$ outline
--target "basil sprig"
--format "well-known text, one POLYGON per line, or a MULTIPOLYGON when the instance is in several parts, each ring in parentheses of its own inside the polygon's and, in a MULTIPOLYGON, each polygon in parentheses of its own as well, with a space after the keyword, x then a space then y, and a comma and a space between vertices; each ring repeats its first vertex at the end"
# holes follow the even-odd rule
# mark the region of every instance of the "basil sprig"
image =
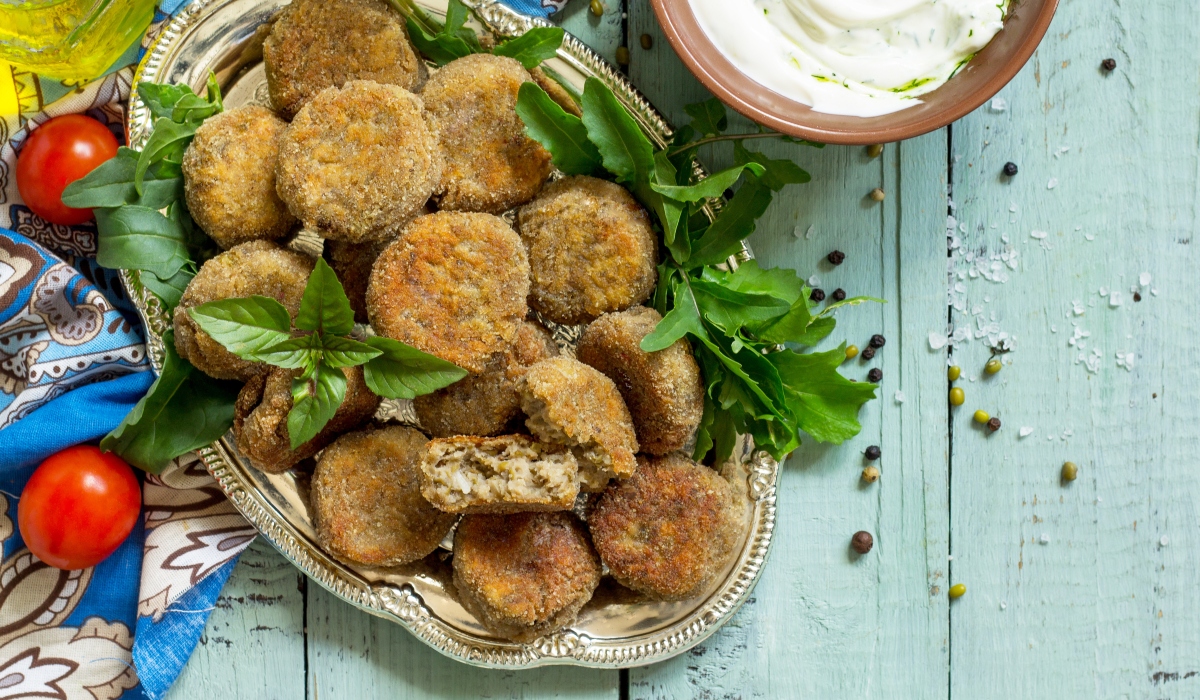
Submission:
POLYGON ((838 307, 870 300, 862 296, 816 310, 803 281, 790 269, 761 269, 753 259, 741 263, 733 272, 721 268, 729 258, 741 252, 742 241, 752 234, 775 194, 786 185, 809 182, 810 175, 790 160, 773 159, 745 147, 745 139, 788 138, 773 132, 727 135, 728 121, 725 107, 715 99, 685 108, 693 122, 679 130, 667 148, 655 148, 626 108, 600 80, 588 78, 582 97, 582 118, 567 113, 533 82, 521 86, 516 108, 529 136, 548 149, 557 168, 569 175, 605 175, 628 188, 655 217, 669 256, 658 268, 659 280, 652 303, 664 318, 642 342, 647 352, 663 350, 684 337, 690 340, 705 380, 705 408, 693 455, 698 461, 714 451, 718 463, 731 455, 739 432, 752 434, 757 446, 780 459, 799 445, 801 429, 820 442, 840 443, 859 433, 858 410, 877 393, 875 384, 849 382, 836 371, 845 358, 845 346, 825 352, 801 352, 778 345, 810 347, 827 337, 837 323, 830 313, 838 307), (698 180, 692 166, 699 146, 733 140, 735 166, 698 180), (740 187, 711 222, 703 209, 740 181, 740 187))
POLYGON ((245 360, 301 371, 292 384, 293 406, 287 417, 289 437, 293 450, 314 437, 325 427, 345 398, 347 385, 342 369, 364 365, 364 379, 370 391, 387 398, 411 398, 440 389, 467 376, 467 370, 394 340, 376 337, 361 341, 348 336, 354 329, 354 315, 344 289, 330 266, 320 258, 308 280, 294 326, 286 308, 273 298, 258 296, 212 301, 187 310, 197 325, 225 348, 245 360))
MULTIPOLYGON (((393 7, 406 17, 406 26, 411 40, 420 53, 440 66, 473 53, 486 53, 476 33, 465 26, 470 10, 459 0, 449 0, 445 22, 440 22, 421 9, 411 0, 389 0, 393 7)), ((555 56, 565 36, 564 29, 556 27, 534 27, 517 37, 504 41, 493 48, 491 54, 514 58, 530 71, 544 61, 555 56)))

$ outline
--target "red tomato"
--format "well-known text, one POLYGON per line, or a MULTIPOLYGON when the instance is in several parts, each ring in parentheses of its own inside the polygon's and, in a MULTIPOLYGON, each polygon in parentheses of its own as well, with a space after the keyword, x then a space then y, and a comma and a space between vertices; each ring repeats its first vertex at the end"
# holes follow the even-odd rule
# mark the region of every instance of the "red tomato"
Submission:
POLYGON ((80 569, 95 565, 115 551, 133 530, 139 516, 141 500, 138 480, 129 465, 114 454, 103 452, 95 446, 81 445, 62 450, 46 459, 36 470, 25 486, 18 504, 18 519, 20 532, 29 550, 40 560, 59 569, 80 569))
POLYGON ((100 122, 84 115, 66 115, 51 119, 32 132, 17 158, 16 179, 19 192, 26 205, 38 216, 54 224, 74 225, 93 219, 92 210, 70 208, 62 203, 61 195, 67 185, 85 176, 98 166, 116 155, 118 147, 116 137, 100 122))

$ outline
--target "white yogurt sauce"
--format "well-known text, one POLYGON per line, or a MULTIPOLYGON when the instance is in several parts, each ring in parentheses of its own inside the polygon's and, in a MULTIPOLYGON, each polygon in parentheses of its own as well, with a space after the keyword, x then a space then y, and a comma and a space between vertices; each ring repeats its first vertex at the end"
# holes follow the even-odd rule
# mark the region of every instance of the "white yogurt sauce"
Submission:
POLYGON ((920 103, 915 97, 938 88, 1002 29, 1006 0, 689 0, 703 30, 727 58, 756 82, 825 113, 866 117, 892 113, 920 103))

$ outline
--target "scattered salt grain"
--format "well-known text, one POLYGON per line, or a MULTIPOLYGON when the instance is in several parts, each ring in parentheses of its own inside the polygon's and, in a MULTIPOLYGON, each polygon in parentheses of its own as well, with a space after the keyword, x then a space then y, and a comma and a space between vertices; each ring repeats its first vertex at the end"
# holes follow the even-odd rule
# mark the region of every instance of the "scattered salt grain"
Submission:
POLYGON ((929 332, 929 345, 932 350, 939 350, 946 346, 950 339, 945 334, 934 332, 929 332))
POLYGON ((1115 354, 1117 366, 1126 370, 1132 372, 1135 362, 1135 353, 1133 352, 1123 353, 1119 352, 1115 354))
POLYGON ((1110 307, 1115 308, 1122 306, 1123 302, 1123 295, 1120 291, 1114 290, 1109 296, 1109 303, 1110 307))
POLYGON ((1001 601, 999 605, 1001 610, 1003 611, 1007 609, 1007 603, 1003 601, 1001 601))
POLYGON ((809 287, 816 288, 820 286, 820 281, 819 276, 814 274, 815 275, 810 276, 806 282, 809 287))
POLYGON ((1081 302, 1077 300, 1072 300, 1072 311, 1075 316, 1082 316, 1086 312, 1085 308, 1081 302))
POLYGON ((1059 182, 1057 178, 1051 178, 1047 184, 1047 189, 1050 190, 1054 189, 1058 186, 1059 182))
POLYGON ((894 397, 895 402, 898 404, 904 403, 906 397, 902 391, 896 391, 894 397))
POLYGON ((1035 428, 1026 426, 1019 429, 1019 437, 1024 438, 1029 436, 1033 434, 1035 428))
POLYGON ((1006 111, 1008 107, 1006 99, 998 97, 991 100, 990 107, 991 111, 995 113, 1002 113, 1006 111))
POLYGON ((1107 297, 1109 293, 1109 289, 1107 287, 1103 286, 1101 287, 1100 287, 1098 291, 1100 296, 1103 297, 1107 297))
POLYGON ((1095 240, 1095 235, 1093 234, 1085 234, 1085 239, 1090 242, 1095 240))
POLYGON ((1150 292, 1153 296, 1158 296, 1158 290, 1156 289, 1151 289, 1150 292))
POLYGON ((1047 533, 1042 533, 1039 539, 1039 543, 1043 545, 1047 545, 1052 541, 1047 533))
POLYGON ((1035 239, 1041 240, 1047 237, 1048 233, 1044 231, 1034 230, 1031 233, 1031 237, 1035 239))
POLYGON ((1152 277, 1150 273, 1144 272, 1139 275, 1139 285, 1142 287, 1146 287, 1150 285, 1152 281, 1152 277))
POLYGON ((952 555, 948 555, 948 561, 953 561, 954 559, 954 555, 950 554, 952 555))
POLYGON ((1159 543, 1161 547, 1166 547, 1169 545, 1169 541, 1168 537, 1164 535, 1160 539, 1159 543))
POLYGON ((1052 333, 1057 333, 1057 326, 1055 325, 1051 325, 1050 329, 1052 333))

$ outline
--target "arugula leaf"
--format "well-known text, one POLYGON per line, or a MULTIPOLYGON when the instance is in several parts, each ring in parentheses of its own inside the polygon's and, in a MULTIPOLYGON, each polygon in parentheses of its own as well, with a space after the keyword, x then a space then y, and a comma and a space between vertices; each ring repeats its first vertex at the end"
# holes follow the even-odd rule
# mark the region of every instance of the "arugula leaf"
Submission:
POLYGON ((133 269, 150 271, 161 279, 170 279, 190 260, 184 233, 178 224, 156 210, 136 205, 127 205, 116 208, 101 208, 95 210, 98 232, 97 263, 111 269, 133 269))
POLYGON ((788 350, 763 356, 777 368, 784 383, 789 407, 803 430, 818 441, 839 444, 857 434, 862 428, 856 416, 861 406, 876 395, 877 384, 851 382, 835 371, 845 360, 845 343, 840 347, 826 352, 801 354, 788 350))
POLYGON ((239 383, 213 379, 200 372, 176 354, 172 332, 168 331, 163 338, 165 358, 162 371, 148 392, 114 430, 104 437, 100 444, 101 449, 116 453, 132 465, 151 473, 160 473, 174 458, 209 444, 224 435, 233 424, 235 402, 241 387, 239 383))
POLYGON ((342 368, 362 365, 375 358, 384 355, 383 351, 365 343, 339 336, 325 336, 323 340, 324 358, 326 363, 333 367, 342 368))
POLYGON ((756 178, 750 178, 723 209, 705 233, 693 243, 693 253, 687 261, 689 269, 707 265, 721 264, 730 256, 741 250, 741 241, 748 237, 755 229, 757 219, 765 212, 772 199, 772 191, 756 178))
POLYGON ((315 437, 328 423, 336 413, 345 397, 347 386, 347 380, 341 369, 334 368, 322 363, 316 367, 315 377, 309 378, 297 378, 292 381, 293 408, 288 413, 287 426, 292 450, 294 450, 315 437))
POLYGON ((696 202, 722 196, 726 189, 730 188, 741 176, 744 171, 748 170, 756 176, 762 177, 766 171, 764 167, 756 163, 745 163, 711 175, 695 185, 685 186, 664 185, 656 183, 651 185, 653 190, 665 196, 681 202, 696 202))
POLYGON ((527 70, 531 70, 539 65, 544 61, 556 56, 565 36, 565 31, 560 27, 533 27, 522 35, 500 44, 493 49, 493 54, 513 58, 521 63, 527 70))
POLYGON ((126 147, 120 147, 116 156, 103 163, 83 178, 68 185, 63 191, 62 200, 67 206, 78 208, 118 207, 129 204, 137 204, 155 210, 164 208, 183 196, 183 179, 182 174, 160 179, 147 172, 150 177, 144 181, 144 192, 139 196, 134 183, 139 153, 126 147))
POLYGON ((800 345, 810 347, 814 346, 830 335, 836 325, 836 321, 831 317, 818 317, 811 322, 803 334, 792 337, 783 342, 793 342, 800 345))
POLYGON ((302 330, 313 331, 334 335, 344 335, 350 333, 354 326, 354 314, 347 296, 334 271, 324 259, 318 259, 306 285, 299 310, 295 320, 295 326, 302 330))
POLYGON ((520 85, 516 107, 516 112, 525 124, 525 131, 528 136, 538 142, 550 152, 553 164, 567 175, 590 175, 601 168, 600 153, 588 138, 588 133, 580 118, 566 112, 537 83, 527 82, 520 85))
POLYGON ((770 294, 791 304, 802 298, 807 299, 808 295, 803 281, 796 272, 785 268, 762 269, 755 258, 740 262, 735 272, 728 273, 712 268, 705 268, 704 273, 706 280, 711 275, 719 275, 722 283, 735 291, 750 293, 770 294))
POLYGON ((134 175, 135 189, 139 195, 143 195, 145 175, 150 166, 161 161, 181 162, 183 154, 199 126, 198 122, 177 123, 164 116, 156 121, 152 132, 139 156, 134 175))
POLYGON ((428 33, 410 17, 406 21, 409 36, 413 43, 421 54, 433 61, 439 66, 443 66, 452 61, 476 52, 460 37, 441 33, 434 35, 428 33))
POLYGON ((141 271, 139 278, 143 285, 162 300, 169 315, 179 303, 186 288, 195 275, 194 271, 185 266, 173 275, 165 280, 148 271, 141 271))
POLYGON ((770 322, 789 313, 790 306, 786 301, 770 295, 739 292, 718 284, 699 279, 692 279, 690 283, 698 306, 705 318, 729 335, 733 335, 743 327, 770 322))
POLYGON ((608 87, 595 78, 587 78, 582 101, 583 113, 582 120, 591 141, 597 148, 601 156, 604 167, 622 183, 647 183, 654 168, 653 145, 633 118, 608 87))
POLYGON ((739 165, 748 165, 752 163, 760 165, 766 172, 758 173, 764 184, 774 191, 780 191, 786 184, 803 184, 811 181, 811 175, 789 159, 771 159, 761 153, 748 150, 741 142, 734 141, 734 162, 739 165))
POLYGON ((667 348, 686 335, 691 334, 699 338, 708 336, 701 319, 701 313, 689 282, 686 277, 674 286, 674 304, 672 309, 665 315, 652 332, 644 337, 640 343, 641 349, 646 352, 655 352, 667 348))
POLYGON ((215 340, 235 355, 252 362, 265 361, 260 353, 291 339, 291 320, 286 308, 275 299, 262 296, 252 296, 247 298, 234 298, 210 302, 188 309, 188 313, 197 324, 215 340))
POLYGON ((835 309, 847 306, 855 306, 870 302, 886 304, 886 300, 878 298, 866 296, 860 296, 845 299, 839 302, 831 302, 821 311, 820 315, 825 316, 835 309))
POLYGON ((370 390, 381 397, 397 399, 411 399, 437 390, 454 383, 467 376, 468 372, 454 364, 420 351, 397 341, 381 337, 371 337, 366 340, 366 345, 381 351, 381 355, 370 360, 364 366, 364 379, 370 390))
POLYGON ((807 298, 799 298, 791 306, 790 310, 783 316, 767 324, 762 324, 752 329, 759 338, 767 343, 781 344, 805 336, 814 320, 807 298))
POLYGON ((716 98, 711 98, 703 102, 686 105, 683 110, 693 119, 691 126, 700 136, 714 136, 724 132, 728 127, 728 119, 725 106, 716 98))

